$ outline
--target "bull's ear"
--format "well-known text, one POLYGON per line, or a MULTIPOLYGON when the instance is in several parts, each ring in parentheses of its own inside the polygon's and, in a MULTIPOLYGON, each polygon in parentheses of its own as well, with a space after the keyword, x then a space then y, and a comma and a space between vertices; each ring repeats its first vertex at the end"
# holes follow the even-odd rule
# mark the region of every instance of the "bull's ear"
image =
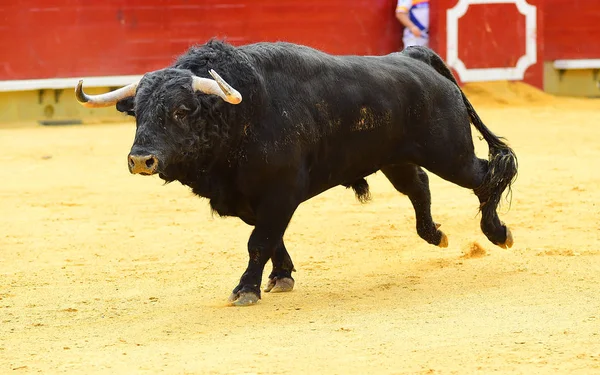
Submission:
POLYGON ((134 104, 134 97, 132 96, 133 97, 128 97, 118 101, 116 105, 116 109, 120 112, 126 113, 131 116, 135 117, 134 104))

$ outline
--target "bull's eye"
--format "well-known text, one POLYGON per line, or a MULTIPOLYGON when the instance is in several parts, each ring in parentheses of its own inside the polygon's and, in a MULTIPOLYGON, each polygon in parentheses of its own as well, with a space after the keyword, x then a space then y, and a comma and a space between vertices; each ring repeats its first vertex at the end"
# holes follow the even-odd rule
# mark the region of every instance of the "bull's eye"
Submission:
POLYGON ((185 119, 189 111, 189 109, 183 105, 180 106, 180 107, 176 109, 173 113, 173 118, 178 121, 181 121, 185 119))
POLYGON ((176 120, 180 121, 184 119, 186 115, 187 114, 182 111, 181 111, 177 110, 179 111, 174 112, 173 116, 175 120, 176 120))

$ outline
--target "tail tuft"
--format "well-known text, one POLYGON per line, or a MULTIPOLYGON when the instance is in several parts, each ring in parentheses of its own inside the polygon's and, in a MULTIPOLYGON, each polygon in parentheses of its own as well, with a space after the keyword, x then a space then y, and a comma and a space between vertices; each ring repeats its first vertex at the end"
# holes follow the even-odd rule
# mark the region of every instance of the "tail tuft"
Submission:
POLYGON ((482 184, 474 190, 477 196, 488 197, 490 198, 481 204, 480 209, 484 214, 493 212, 492 208, 495 209, 500 203, 503 191, 506 191, 506 197, 510 206, 512 195, 512 185, 516 180, 518 168, 518 161, 516 156, 512 150, 508 147, 501 149, 494 149, 490 145, 489 166, 488 171, 482 184), (488 206, 491 210, 485 210, 488 206))

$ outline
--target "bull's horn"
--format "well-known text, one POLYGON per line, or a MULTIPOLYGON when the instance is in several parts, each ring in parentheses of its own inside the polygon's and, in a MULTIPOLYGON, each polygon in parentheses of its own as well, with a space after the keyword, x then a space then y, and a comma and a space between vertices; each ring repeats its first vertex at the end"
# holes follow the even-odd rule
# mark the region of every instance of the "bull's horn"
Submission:
POLYGON ((75 90, 76 100, 85 107, 92 108, 106 107, 115 105, 120 100, 128 97, 135 96, 136 89, 138 85, 139 81, 113 91, 104 94, 94 95, 88 95, 83 92, 82 84, 84 80, 80 80, 75 90))
POLYGON ((193 77, 193 82, 192 86, 195 91, 200 91, 209 94, 217 95, 230 104, 238 104, 242 101, 242 97, 240 93, 232 87, 212 69, 209 72, 214 79, 215 80, 194 76, 193 77))

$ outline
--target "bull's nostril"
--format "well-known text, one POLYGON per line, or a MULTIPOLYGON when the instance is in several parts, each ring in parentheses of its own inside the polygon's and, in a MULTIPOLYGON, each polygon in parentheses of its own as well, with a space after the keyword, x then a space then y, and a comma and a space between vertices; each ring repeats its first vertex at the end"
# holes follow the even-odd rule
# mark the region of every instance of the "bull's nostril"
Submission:
POLYGON ((148 168, 152 168, 154 166, 155 162, 155 158, 153 157, 150 158, 145 161, 145 163, 148 168))
POLYGON ((128 164, 130 173, 135 174, 151 175, 157 172, 159 162, 158 158, 151 154, 145 154, 141 155, 129 154, 128 157, 128 164))

